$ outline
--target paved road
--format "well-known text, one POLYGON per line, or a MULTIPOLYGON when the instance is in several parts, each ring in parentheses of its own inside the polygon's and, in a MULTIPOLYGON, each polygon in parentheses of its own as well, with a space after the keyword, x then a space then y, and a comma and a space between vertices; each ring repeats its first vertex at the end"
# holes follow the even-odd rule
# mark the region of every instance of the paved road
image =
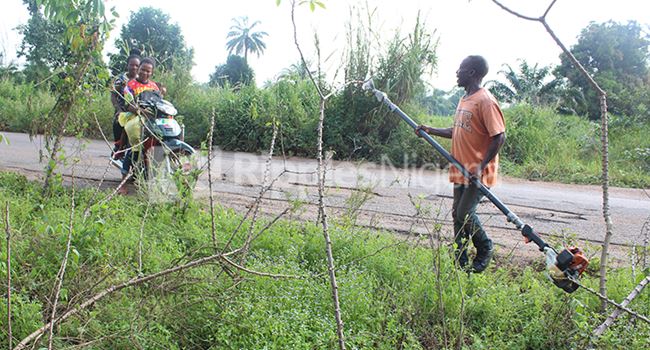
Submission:
MULTIPOLYGON (((356 224, 388 229, 401 233, 411 232, 426 233, 434 220, 443 224, 442 236, 448 241, 451 236, 450 224, 451 190, 445 171, 416 169, 399 169, 386 162, 379 164, 331 161, 327 173, 327 202, 334 220, 356 203, 362 205, 357 212, 356 224), (426 225, 414 218, 416 211, 413 202, 429 209, 425 219, 426 225)), ((513 211, 551 242, 557 242, 564 237, 574 238, 592 254, 597 254, 597 244, 603 240, 604 232, 601 205, 603 197, 599 186, 570 185, 554 183, 533 182, 505 177, 493 192, 513 211)), ((221 205, 241 211, 248 207, 260 191, 267 156, 240 152, 217 151, 211 165, 214 197, 221 205)), ((278 213, 290 205, 289 201, 299 199, 308 202, 300 216, 305 219, 314 219, 317 196, 316 179, 316 160, 292 157, 286 159, 276 156, 272 162, 270 178, 275 180, 272 190, 266 194, 262 203, 262 212, 269 214, 278 213)), ((641 245, 650 233, 650 191, 638 189, 610 188, 611 215, 614 224, 613 255, 621 264, 629 260, 628 253, 630 245, 641 245)), ((69 138, 65 142, 66 155, 80 158, 74 170, 77 184, 96 185, 101 178, 107 179, 106 186, 115 186, 119 179, 119 172, 108 165, 108 146, 103 141, 87 140, 81 141, 69 138)), ((16 171, 34 178, 41 176, 44 163, 39 162, 39 152, 43 144, 41 138, 30 139, 26 134, 4 133, 10 144, 0 144, 0 170, 16 171)), ((479 206, 479 213, 503 256, 516 249, 517 255, 538 256, 534 246, 521 246, 521 236, 490 202, 486 201, 479 206)), ((196 190, 197 197, 208 197, 207 171, 201 177, 196 190)), ((62 173, 70 175, 72 171, 68 167, 62 173)))

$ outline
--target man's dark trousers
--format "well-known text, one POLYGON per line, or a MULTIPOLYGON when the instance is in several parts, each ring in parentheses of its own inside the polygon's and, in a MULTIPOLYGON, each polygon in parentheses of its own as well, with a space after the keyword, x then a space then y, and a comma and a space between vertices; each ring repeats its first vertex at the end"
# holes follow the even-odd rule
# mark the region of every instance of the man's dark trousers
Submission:
POLYGON ((482 226, 476 212, 478 204, 483 195, 475 185, 469 184, 454 184, 452 214, 454 225, 454 237, 456 245, 456 258, 460 266, 464 267, 468 263, 467 250, 468 239, 471 237, 472 242, 477 250, 477 257, 485 255, 492 250, 493 245, 491 240, 487 235, 482 226))

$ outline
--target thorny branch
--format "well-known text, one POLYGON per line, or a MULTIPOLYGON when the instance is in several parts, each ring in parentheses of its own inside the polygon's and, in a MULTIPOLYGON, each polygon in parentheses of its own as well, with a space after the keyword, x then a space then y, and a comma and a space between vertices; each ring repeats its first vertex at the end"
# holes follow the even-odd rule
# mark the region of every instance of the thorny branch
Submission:
POLYGON ((254 271, 243 266, 237 264, 231 260, 226 257, 222 257, 221 259, 233 267, 242 271, 258 276, 266 277, 270 277, 276 279, 304 279, 304 276, 290 275, 278 274, 274 274, 263 272, 254 271))
POLYGON ((5 225, 7 257, 6 261, 7 271, 7 324, 9 350, 12 346, 13 335, 12 337, 12 325, 11 302, 11 247, 10 243, 11 239, 11 230, 9 218, 9 202, 6 202, 5 207, 4 223, 5 225))
POLYGON ((255 199, 254 203, 249 207, 245 215, 243 216, 238 225, 231 235, 229 239, 226 243, 223 251, 229 250, 230 245, 248 217, 255 207, 256 203, 261 202, 263 195, 271 189, 276 181, 285 174, 288 170, 284 170, 270 182, 267 186, 263 187, 258 195, 255 199))
POLYGON ((75 207, 75 203, 74 168, 72 169, 72 181, 71 204, 68 232, 64 256, 62 260, 60 269, 57 275, 55 283, 54 299, 50 319, 50 323, 48 341, 48 350, 52 349, 53 334, 56 314, 57 305, 67 266, 71 245, 73 230, 75 207))
MULTIPOLYGON (((640 294, 647 284, 650 283, 650 276, 646 276, 630 293, 624 300, 620 305, 625 307, 640 294)), ((593 331, 594 336, 601 336, 607 328, 613 324, 615 320, 619 317, 622 312, 621 309, 616 309, 602 324, 593 331)))
MULTIPOLYGON (((323 156, 323 133, 325 113, 325 105, 327 98, 310 70, 306 69, 308 75, 312 83, 316 89, 320 98, 317 147, 318 161, 318 167, 317 171, 318 177, 319 215, 323 230, 323 234, 326 244, 326 250, 334 310, 337 327, 338 345, 341 350, 345 350, 344 324, 342 319, 335 271, 334 258, 332 252, 332 245, 329 233, 328 224, 324 201, 325 171, 323 156)), ((291 0, 291 19, 293 28, 294 42, 300 56, 302 64, 307 68, 307 63, 298 41, 295 14, 296 0, 291 0)), ((318 70, 320 74, 320 55, 318 55, 318 70)))
POLYGON ((62 315, 41 327, 23 339, 13 350, 22 350, 30 343, 43 335, 52 326, 60 323, 73 316, 107 296, 113 293, 126 288, 139 285, 152 280, 174 273, 198 267, 218 259, 232 255, 235 251, 232 252, 216 254, 194 260, 182 265, 178 265, 171 268, 141 277, 133 278, 118 284, 113 285, 101 291, 77 306, 69 310, 62 315))
POLYGON ((271 172, 275 144, 278 132, 277 124, 273 121, 273 132, 268 155, 265 166, 265 170, 263 175, 262 184, 260 189, 260 193, 256 199, 253 205, 253 214, 251 220, 247 237, 245 242, 243 246, 243 253, 240 259, 242 263, 245 261, 249 248, 253 238, 253 232, 259 210, 259 208, 263 195, 266 191, 265 187, 271 172))
POLYGON ((142 257, 143 251, 143 247, 144 231, 145 223, 147 219, 151 203, 150 201, 147 201, 147 204, 141 223, 138 246, 138 275, 142 274, 143 268, 143 262, 142 257))
POLYGON ((625 312, 636 318, 641 320, 649 324, 650 324, 650 319, 646 316, 640 314, 628 308, 624 305, 616 302, 610 299, 606 296, 582 284, 576 279, 570 277, 570 280, 597 297, 604 303, 609 304, 615 307, 620 310, 625 312))
POLYGON ((216 230, 215 221, 214 205, 213 186, 211 164, 212 158, 213 138, 215 111, 213 108, 210 119, 210 127, 207 139, 208 157, 207 162, 208 178, 209 200, 210 207, 211 227, 211 234, 213 246, 216 252, 217 246, 216 230))
MULTIPOLYGON (((601 117, 602 170, 602 211, 606 229, 602 249, 600 267, 600 294, 607 295, 606 283, 607 279, 607 262, 609 254, 609 246, 613 230, 613 225, 609 210, 609 154, 607 100, 606 93, 597 83, 570 51, 568 50, 550 27, 546 21, 546 17, 557 0, 553 0, 541 17, 535 18, 522 15, 510 9, 502 4, 497 0, 491 1, 504 10, 520 18, 527 20, 540 22, 549 34, 564 53, 597 93, 599 97, 601 117)), ((601 310, 604 312, 606 308, 606 302, 602 301, 601 310)))
MULTIPOLYGON (((56 167, 56 158, 60 148, 62 139, 65 132, 72 108, 76 100, 77 94, 71 94, 67 91, 63 91, 59 96, 55 105, 50 111, 48 116, 51 117, 59 111, 63 113, 63 120, 61 121, 59 129, 54 137, 54 142, 50 153, 50 157, 45 172, 45 176, 43 190, 43 194, 47 195, 49 191, 51 179, 56 167), (66 98, 66 94, 70 94, 70 96, 66 98)), ((73 78, 75 83, 79 83, 87 71, 93 60, 93 55, 86 55, 85 60, 78 64, 73 78)), ((89 52, 92 52, 99 45, 97 31, 92 36, 92 40, 89 47, 89 52)))

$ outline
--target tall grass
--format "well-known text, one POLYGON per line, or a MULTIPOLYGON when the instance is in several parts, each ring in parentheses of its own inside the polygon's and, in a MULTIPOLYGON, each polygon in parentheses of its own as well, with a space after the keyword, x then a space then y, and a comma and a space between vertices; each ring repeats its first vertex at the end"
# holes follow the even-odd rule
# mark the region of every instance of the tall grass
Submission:
POLYGON ((43 120, 55 104, 55 98, 48 92, 28 84, 16 84, 11 78, 0 78, 0 130, 23 132, 29 132, 34 129, 38 130, 39 121, 43 120))

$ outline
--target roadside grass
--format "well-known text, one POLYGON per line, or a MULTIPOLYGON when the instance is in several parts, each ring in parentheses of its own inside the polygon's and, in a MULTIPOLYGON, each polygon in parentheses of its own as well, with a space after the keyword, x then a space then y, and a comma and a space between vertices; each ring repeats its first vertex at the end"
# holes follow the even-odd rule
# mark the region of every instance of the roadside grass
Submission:
MULTIPOLYGON (((543 109, 523 105, 503 110, 506 119, 507 137, 501 152, 501 168, 506 175, 532 180, 547 181, 582 184, 600 184, 602 171, 601 154, 600 125, 577 116, 559 114, 549 109, 543 109)), ((626 118, 613 116, 609 134, 610 184, 614 186, 644 188, 650 187, 650 138, 644 136, 650 134, 650 124, 639 122, 626 122, 626 118)), ((452 123, 452 117, 429 117, 423 116, 422 121, 440 127, 449 127, 452 123)))
MULTIPOLYGON (((455 348, 462 329, 463 349, 561 349, 586 348, 592 331, 603 319, 597 313, 599 300, 582 289, 568 295, 551 284, 535 264, 523 269, 507 263, 480 275, 463 273, 454 268, 448 248, 430 249, 425 238, 410 237, 411 243, 388 232, 367 230, 349 225, 349 219, 332 221, 331 233, 348 348, 362 349, 422 349, 455 348)), ((253 243, 245 264, 248 269, 275 274, 293 275, 301 277, 272 279, 229 268, 228 274, 217 263, 174 274, 113 294, 56 328, 55 348, 65 348, 88 342, 88 349, 164 348, 239 349, 315 349, 336 347, 336 336, 322 232, 314 223, 280 220, 253 243)), ((79 303, 104 288, 142 274, 150 274, 212 253, 209 209, 194 202, 183 214, 172 204, 151 204, 143 225, 147 205, 138 197, 120 197, 92 209, 84 222, 82 214, 94 196, 94 189, 76 190, 72 248, 61 296, 61 310, 79 303), (138 247, 142 238, 142 271, 138 271, 138 247)), ((48 201, 40 196, 40 185, 15 174, 0 173, 0 204, 9 206, 11 228, 12 304, 13 335, 20 340, 47 321, 52 287, 64 253, 70 213, 70 190, 59 187, 48 201)), ((600 348, 644 349, 650 336, 650 326, 623 316, 595 345, 600 348)), ((649 270, 632 275, 630 269, 612 269, 608 281, 610 297, 620 302, 649 270)), ((215 211, 216 229, 220 250, 238 225, 242 215, 220 207, 215 211)), ((629 306, 644 315, 650 314, 650 293, 643 293, 629 306)), ((7 280, 6 249, 1 249, 0 280, 7 280)), ((0 344, 7 344, 6 317, 0 317, 0 344)), ((582 282, 596 288, 599 279, 590 273, 582 282)), ((237 234, 231 245, 238 248, 246 237, 237 234)), ((6 315, 6 292, 2 295, 0 314, 6 315)), ((268 223, 268 218, 256 223, 256 231, 268 223)), ((239 232, 246 232, 251 221, 246 221, 239 232)))

